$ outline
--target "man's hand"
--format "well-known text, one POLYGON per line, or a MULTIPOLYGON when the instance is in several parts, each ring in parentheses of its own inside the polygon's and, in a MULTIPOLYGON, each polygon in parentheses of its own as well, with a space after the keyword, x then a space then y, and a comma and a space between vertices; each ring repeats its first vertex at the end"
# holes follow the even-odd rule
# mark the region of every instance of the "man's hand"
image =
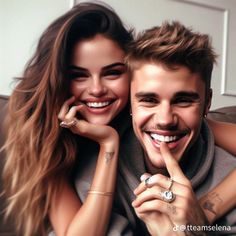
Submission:
MULTIPOLYGON (((166 234, 160 234, 160 228, 168 233, 173 233, 173 235, 183 235, 183 232, 173 232, 173 226, 184 225, 204 225, 208 224, 207 220, 197 200, 192 188, 191 183, 183 173, 177 161, 172 156, 166 143, 161 143, 161 148, 160 146, 161 153, 165 161, 166 167, 169 174, 170 178, 160 174, 153 175, 147 180, 141 183, 134 191, 137 197, 132 205, 133 205, 138 216, 146 223, 149 230, 152 235, 168 235, 166 234), (174 194, 175 198, 172 202, 168 202, 162 195, 165 190, 170 191, 174 194)), ((204 235, 202 231, 197 233, 204 235)))

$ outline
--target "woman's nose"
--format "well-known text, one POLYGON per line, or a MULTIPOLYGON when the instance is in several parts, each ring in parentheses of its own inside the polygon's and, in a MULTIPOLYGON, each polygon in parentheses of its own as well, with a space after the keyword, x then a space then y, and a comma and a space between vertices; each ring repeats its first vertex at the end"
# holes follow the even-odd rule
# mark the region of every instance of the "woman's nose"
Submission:
POLYGON ((88 87, 89 94, 97 97, 104 95, 107 91, 107 89, 100 77, 94 77, 96 78, 92 78, 89 88, 88 87))

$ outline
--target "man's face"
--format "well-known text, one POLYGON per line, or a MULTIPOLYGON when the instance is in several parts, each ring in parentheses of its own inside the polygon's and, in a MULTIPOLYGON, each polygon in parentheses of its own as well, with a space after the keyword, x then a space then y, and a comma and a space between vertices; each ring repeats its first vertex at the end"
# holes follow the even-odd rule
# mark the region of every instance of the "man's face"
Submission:
POLYGON ((165 163, 160 153, 160 142, 166 142, 174 158, 179 161, 184 153, 194 142, 199 133, 200 128, 203 115, 205 111, 205 84, 198 74, 191 73, 186 67, 180 66, 175 70, 171 70, 165 67, 161 64, 148 63, 144 63, 138 69, 134 71, 131 83, 131 102, 133 118, 133 125, 135 133, 146 153, 147 165, 156 168, 165 168, 165 163))

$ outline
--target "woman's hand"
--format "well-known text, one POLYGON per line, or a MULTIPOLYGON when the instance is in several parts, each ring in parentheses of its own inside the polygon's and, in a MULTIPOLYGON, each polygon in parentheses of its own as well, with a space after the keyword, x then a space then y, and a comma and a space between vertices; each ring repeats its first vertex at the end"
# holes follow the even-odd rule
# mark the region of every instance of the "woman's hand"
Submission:
MULTIPOLYGON (((167 169, 169 173, 170 178, 160 174, 153 175, 147 180, 142 182, 134 191, 137 197, 133 203, 135 210, 145 222, 148 222, 150 228, 150 222, 154 212, 157 212, 156 217, 156 222, 158 221, 158 216, 160 221, 165 223, 159 224, 162 230, 165 227, 169 227, 169 233, 177 233, 173 235, 180 235, 184 233, 180 231, 174 232, 174 229, 179 229, 179 226, 193 225, 197 225, 199 226, 208 224, 205 216, 198 202, 194 193, 190 182, 183 173, 178 163, 171 154, 166 143, 161 143, 161 152, 166 164, 167 169), (168 201, 163 196, 163 191, 170 191, 175 196, 172 201, 168 201)), ((152 226, 153 230, 158 227, 152 226)), ((152 224, 155 224, 155 221, 152 220, 152 224)))
POLYGON ((61 121, 60 126, 66 128, 70 129, 73 133, 89 138, 97 142, 101 145, 104 146, 108 145, 108 146, 118 142, 119 138, 119 137, 116 131, 112 127, 105 125, 98 125, 92 124, 84 120, 78 119, 75 115, 82 110, 84 105, 83 104, 75 106, 72 105, 75 100, 75 97, 71 97, 71 98, 65 101, 59 113, 58 118, 61 121))

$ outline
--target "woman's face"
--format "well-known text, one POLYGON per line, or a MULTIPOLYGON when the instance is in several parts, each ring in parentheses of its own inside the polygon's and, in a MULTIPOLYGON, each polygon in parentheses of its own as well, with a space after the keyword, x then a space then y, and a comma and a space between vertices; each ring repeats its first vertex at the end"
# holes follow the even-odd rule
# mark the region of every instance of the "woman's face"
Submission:
POLYGON ((72 54, 69 68, 70 88, 71 95, 75 96, 75 105, 79 105, 83 104, 84 106, 80 113, 84 119, 91 123, 104 125, 110 123, 126 105, 129 97, 129 79, 124 60, 125 53, 119 46, 117 43, 99 34, 93 38, 80 41, 75 44, 72 54))

